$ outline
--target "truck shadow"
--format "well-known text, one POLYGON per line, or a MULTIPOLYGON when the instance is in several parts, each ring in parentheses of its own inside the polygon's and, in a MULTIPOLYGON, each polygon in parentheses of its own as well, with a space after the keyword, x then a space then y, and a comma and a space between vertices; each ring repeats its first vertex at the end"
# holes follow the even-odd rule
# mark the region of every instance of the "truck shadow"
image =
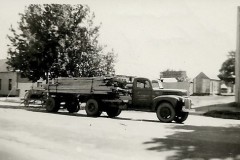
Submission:
POLYGON ((50 113, 52 112, 47 112, 45 108, 41 107, 38 108, 36 107, 32 108, 25 108, 25 110, 33 112, 39 112, 48 114, 61 115, 70 116, 83 117, 87 117, 87 115, 86 114, 76 113, 71 113, 62 111, 58 112, 50 113))
MULTIPOLYGON (((117 120, 122 120, 133 121, 146 122, 158 123, 162 123, 161 122, 157 120, 153 120, 141 119, 128 118, 116 117, 115 118, 111 118, 117 120)), ((106 116, 106 118, 110 118, 108 117, 106 116)))
POLYGON ((201 126, 179 125, 174 125, 172 129, 176 131, 174 134, 170 135, 165 138, 154 138, 149 141, 142 143, 147 147, 146 150, 151 151, 164 152, 169 151, 173 151, 175 154, 168 157, 167 160, 190 159, 206 160, 211 159, 229 159, 240 160, 240 135, 239 137, 240 130, 240 126, 228 127, 217 127, 201 126))
POLYGON ((120 120, 133 121, 146 122, 157 123, 161 123, 160 121, 156 120, 140 119, 128 118, 118 117, 110 118, 104 113, 102 113, 102 115, 98 117, 90 117, 85 114, 77 112, 78 113, 70 113, 63 111, 65 110, 60 110, 60 111, 55 113, 51 113, 46 111, 45 108, 41 107, 36 107, 32 108, 34 107, 25 108, 23 107, 25 110, 33 112, 39 112, 49 114, 61 115, 70 116, 82 117, 95 118, 102 118, 106 119, 106 118, 114 120, 120 120))
MULTIPOLYGON (((32 106, 28 107, 20 106, 10 106, 12 105, 6 106, 7 105, 1 106, 0 104, 0 108, 7 109, 22 109, 33 112, 39 112, 48 114, 61 115, 69 116, 84 117, 88 117, 87 115, 82 113, 76 112, 78 113, 70 113, 63 110, 65 109, 61 109, 59 112, 53 113, 47 112, 45 108, 41 106, 37 106, 33 107, 32 106)), ((135 121, 143 122, 158 123, 162 123, 158 120, 143 119, 131 118, 121 117, 121 115, 118 117, 110 118, 104 113, 99 117, 89 117, 90 118, 106 118, 114 120, 118 120, 135 121)), ((137 110, 136 112, 138 112, 137 110)))
POLYGON ((82 117, 95 118, 102 118, 106 119, 106 118, 114 120, 119 120, 134 121, 145 122, 160 123, 160 121, 156 120, 152 120, 140 119, 126 118, 118 117, 110 118, 106 115, 103 113, 101 116, 97 117, 90 117, 85 114, 77 112, 78 113, 70 113, 62 111, 54 113, 47 112, 45 109, 41 108, 25 108, 27 111, 38 112, 49 114, 61 115, 70 116, 82 117))

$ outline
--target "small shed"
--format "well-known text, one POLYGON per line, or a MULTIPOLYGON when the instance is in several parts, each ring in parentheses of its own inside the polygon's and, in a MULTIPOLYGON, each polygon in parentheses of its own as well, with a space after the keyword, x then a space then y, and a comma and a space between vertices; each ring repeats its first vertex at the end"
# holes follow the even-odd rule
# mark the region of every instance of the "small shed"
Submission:
POLYGON ((213 95, 220 94, 221 92, 220 87, 221 83, 220 79, 216 78, 210 78, 205 74, 202 72, 198 74, 193 80, 193 94, 196 95, 213 95))

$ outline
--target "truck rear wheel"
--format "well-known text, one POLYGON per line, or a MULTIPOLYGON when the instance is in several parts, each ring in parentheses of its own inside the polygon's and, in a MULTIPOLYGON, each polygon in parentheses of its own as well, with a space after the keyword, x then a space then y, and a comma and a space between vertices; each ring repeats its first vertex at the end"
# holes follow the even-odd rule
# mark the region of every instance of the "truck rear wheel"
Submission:
POLYGON ((187 118, 189 114, 188 112, 182 112, 174 118, 174 121, 178 123, 180 123, 184 122, 187 118))
POLYGON ((86 114, 87 112, 87 116, 97 117, 100 116, 101 111, 100 111, 98 103, 95 99, 89 99, 86 104, 85 108, 86 114))
POLYGON ((46 101, 46 108, 47 112, 57 112, 59 109, 58 103, 56 102, 54 98, 50 97, 48 97, 46 101))
POLYGON ((172 105, 168 103, 164 102, 166 103, 161 103, 158 107, 156 111, 157 116, 160 121, 162 122, 169 123, 173 121, 175 117, 176 113, 172 105))
POLYGON ((117 108, 108 108, 106 112, 107 112, 108 117, 112 118, 117 116, 120 115, 121 111, 121 109, 117 108))

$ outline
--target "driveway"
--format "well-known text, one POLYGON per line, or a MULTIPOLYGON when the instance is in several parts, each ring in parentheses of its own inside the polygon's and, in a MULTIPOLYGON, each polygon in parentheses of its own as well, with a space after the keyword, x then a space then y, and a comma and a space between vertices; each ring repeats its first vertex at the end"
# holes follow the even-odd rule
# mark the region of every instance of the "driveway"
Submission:
POLYGON ((235 96, 193 96, 189 97, 191 98, 193 105, 192 107, 195 108, 204 106, 208 106, 218 104, 226 104, 231 103, 235 101, 235 96))

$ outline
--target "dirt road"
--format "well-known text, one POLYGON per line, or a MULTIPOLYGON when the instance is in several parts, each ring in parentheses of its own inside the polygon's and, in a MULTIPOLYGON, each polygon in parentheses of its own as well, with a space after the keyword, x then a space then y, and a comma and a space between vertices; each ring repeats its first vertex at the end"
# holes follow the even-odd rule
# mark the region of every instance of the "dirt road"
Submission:
POLYGON ((54 159, 63 160, 77 160, 81 159, 88 160, 144 160, 149 159, 153 160, 170 159, 185 159, 183 158, 194 159, 199 158, 204 160, 213 158, 224 159, 240 159, 240 121, 219 119, 193 115, 189 116, 188 120, 183 124, 170 123, 170 124, 161 123, 157 120, 156 115, 152 113, 129 111, 122 112, 119 118, 113 119, 108 118, 103 114, 98 118, 87 118, 84 110, 76 114, 71 114, 64 112, 56 114, 52 114, 36 109, 32 110, 14 109, 10 107, 6 108, 3 105, 0 109, 0 160, 50 160, 54 159))

